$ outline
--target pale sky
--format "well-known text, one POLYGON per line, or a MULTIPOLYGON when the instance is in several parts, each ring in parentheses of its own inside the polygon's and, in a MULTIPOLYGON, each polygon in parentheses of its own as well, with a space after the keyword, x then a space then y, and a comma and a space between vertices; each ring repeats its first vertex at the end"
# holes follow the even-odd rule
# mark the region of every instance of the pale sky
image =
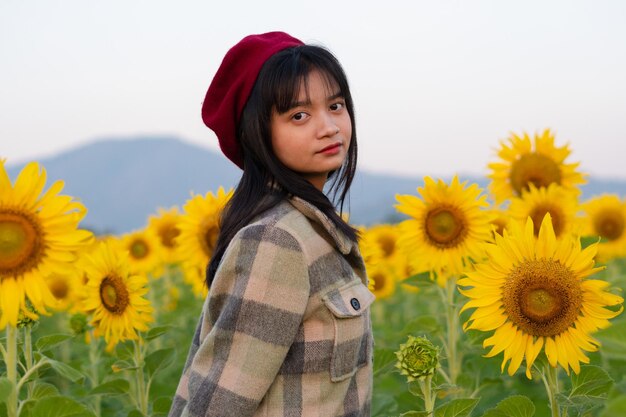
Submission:
POLYGON ((0 155, 12 163, 49 156, 101 138, 172 134, 189 142, 217 150, 216 136, 201 123, 200 108, 207 87, 227 50, 245 35, 281 29, 304 41, 324 45, 340 59, 349 78, 356 108, 361 168, 372 171, 411 175, 487 174, 487 163, 495 160, 495 150, 510 133, 538 132, 551 127, 559 146, 569 143, 573 153, 565 162, 581 161, 581 170, 594 176, 626 179, 626 1, 501 1, 442 0, 422 1, 282 1, 32 0, 0 0, 0 155))

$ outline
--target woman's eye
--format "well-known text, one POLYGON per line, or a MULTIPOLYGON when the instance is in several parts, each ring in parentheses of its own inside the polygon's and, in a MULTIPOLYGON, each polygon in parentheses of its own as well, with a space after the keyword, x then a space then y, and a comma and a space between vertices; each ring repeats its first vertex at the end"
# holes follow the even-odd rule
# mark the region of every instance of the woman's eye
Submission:
POLYGON ((306 113, 302 112, 298 112, 292 116, 292 119, 296 121, 301 121, 305 119, 306 117, 306 113))
POLYGON ((344 103, 340 102, 336 103, 335 103, 330 106, 331 111, 336 111, 342 109, 344 107, 344 103))

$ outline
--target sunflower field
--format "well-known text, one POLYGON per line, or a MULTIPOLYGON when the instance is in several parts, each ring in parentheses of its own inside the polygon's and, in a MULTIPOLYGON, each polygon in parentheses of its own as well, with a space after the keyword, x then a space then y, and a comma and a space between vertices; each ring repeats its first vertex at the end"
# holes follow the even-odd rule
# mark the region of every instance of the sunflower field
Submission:
MULTIPOLYGON (((577 169, 580 164, 569 162, 570 147, 556 145, 554 135, 547 130, 533 136, 513 134, 502 142, 489 168, 487 190, 453 176, 451 182, 425 177, 413 195, 397 195, 395 209, 405 217, 401 222, 360 227, 360 246, 367 268, 371 290, 377 297, 371 308, 375 342, 372 416, 500 417, 565 416, 626 416, 626 328, 622 288, 626 288, 626 201, 623 196, 604 194, 583 200, 579 187, 588 177, 577 169)), ((222 189, 193 196, 180 207, 162 208, 147 218, 144 229, 117 236, 96 236, 79 226, 88 209, 77 198, 62 194, 63 181, 46 184, 45 168, 34 162, 27 164, 13 182, 7 175, 4 159, 0 164, 0 417, 118 417, 167 416, 205 298, 204 273, 219 234, 219 215, 233 192, 222 189)))

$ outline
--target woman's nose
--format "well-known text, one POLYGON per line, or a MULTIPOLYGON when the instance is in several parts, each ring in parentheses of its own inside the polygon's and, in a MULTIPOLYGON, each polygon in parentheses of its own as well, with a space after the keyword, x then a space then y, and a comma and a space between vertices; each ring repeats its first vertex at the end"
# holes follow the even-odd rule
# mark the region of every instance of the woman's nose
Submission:
POLYGON ((335 135, 339 132, 339 128, 332 115, 324 115, 320 124, 319 132, 318 137, 321 138, 327 137, 331 137, 335 135))

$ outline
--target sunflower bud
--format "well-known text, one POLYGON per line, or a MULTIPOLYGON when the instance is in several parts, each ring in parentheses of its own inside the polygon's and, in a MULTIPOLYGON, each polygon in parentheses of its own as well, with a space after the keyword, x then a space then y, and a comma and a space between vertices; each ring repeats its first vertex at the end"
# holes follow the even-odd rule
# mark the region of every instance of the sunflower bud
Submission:
POLYGON ((38 315, 40 314, 37 310, 27 298, 25 301, 25 309, 21 309, 18 314, 17 328, 24 328, 28 327, 32 330, 37 323, 38 325, 38 315))
POLYGON ((88 323, 87 316, 81 313, 76 313, 71 316, 69 324, 71 328, 75 335, 80 335, 86 332, 88 327, 88 323))
POLYGON ((406 375, 409 382, 429 376, 434 374, 439 365, 439 348, 427 339, 423 337, 417 337, 409 336, 407 342, 400 345, 400 350, 395 352, 398 360, 396 364, 396 368, 400 369, 401 374, 406 375))

